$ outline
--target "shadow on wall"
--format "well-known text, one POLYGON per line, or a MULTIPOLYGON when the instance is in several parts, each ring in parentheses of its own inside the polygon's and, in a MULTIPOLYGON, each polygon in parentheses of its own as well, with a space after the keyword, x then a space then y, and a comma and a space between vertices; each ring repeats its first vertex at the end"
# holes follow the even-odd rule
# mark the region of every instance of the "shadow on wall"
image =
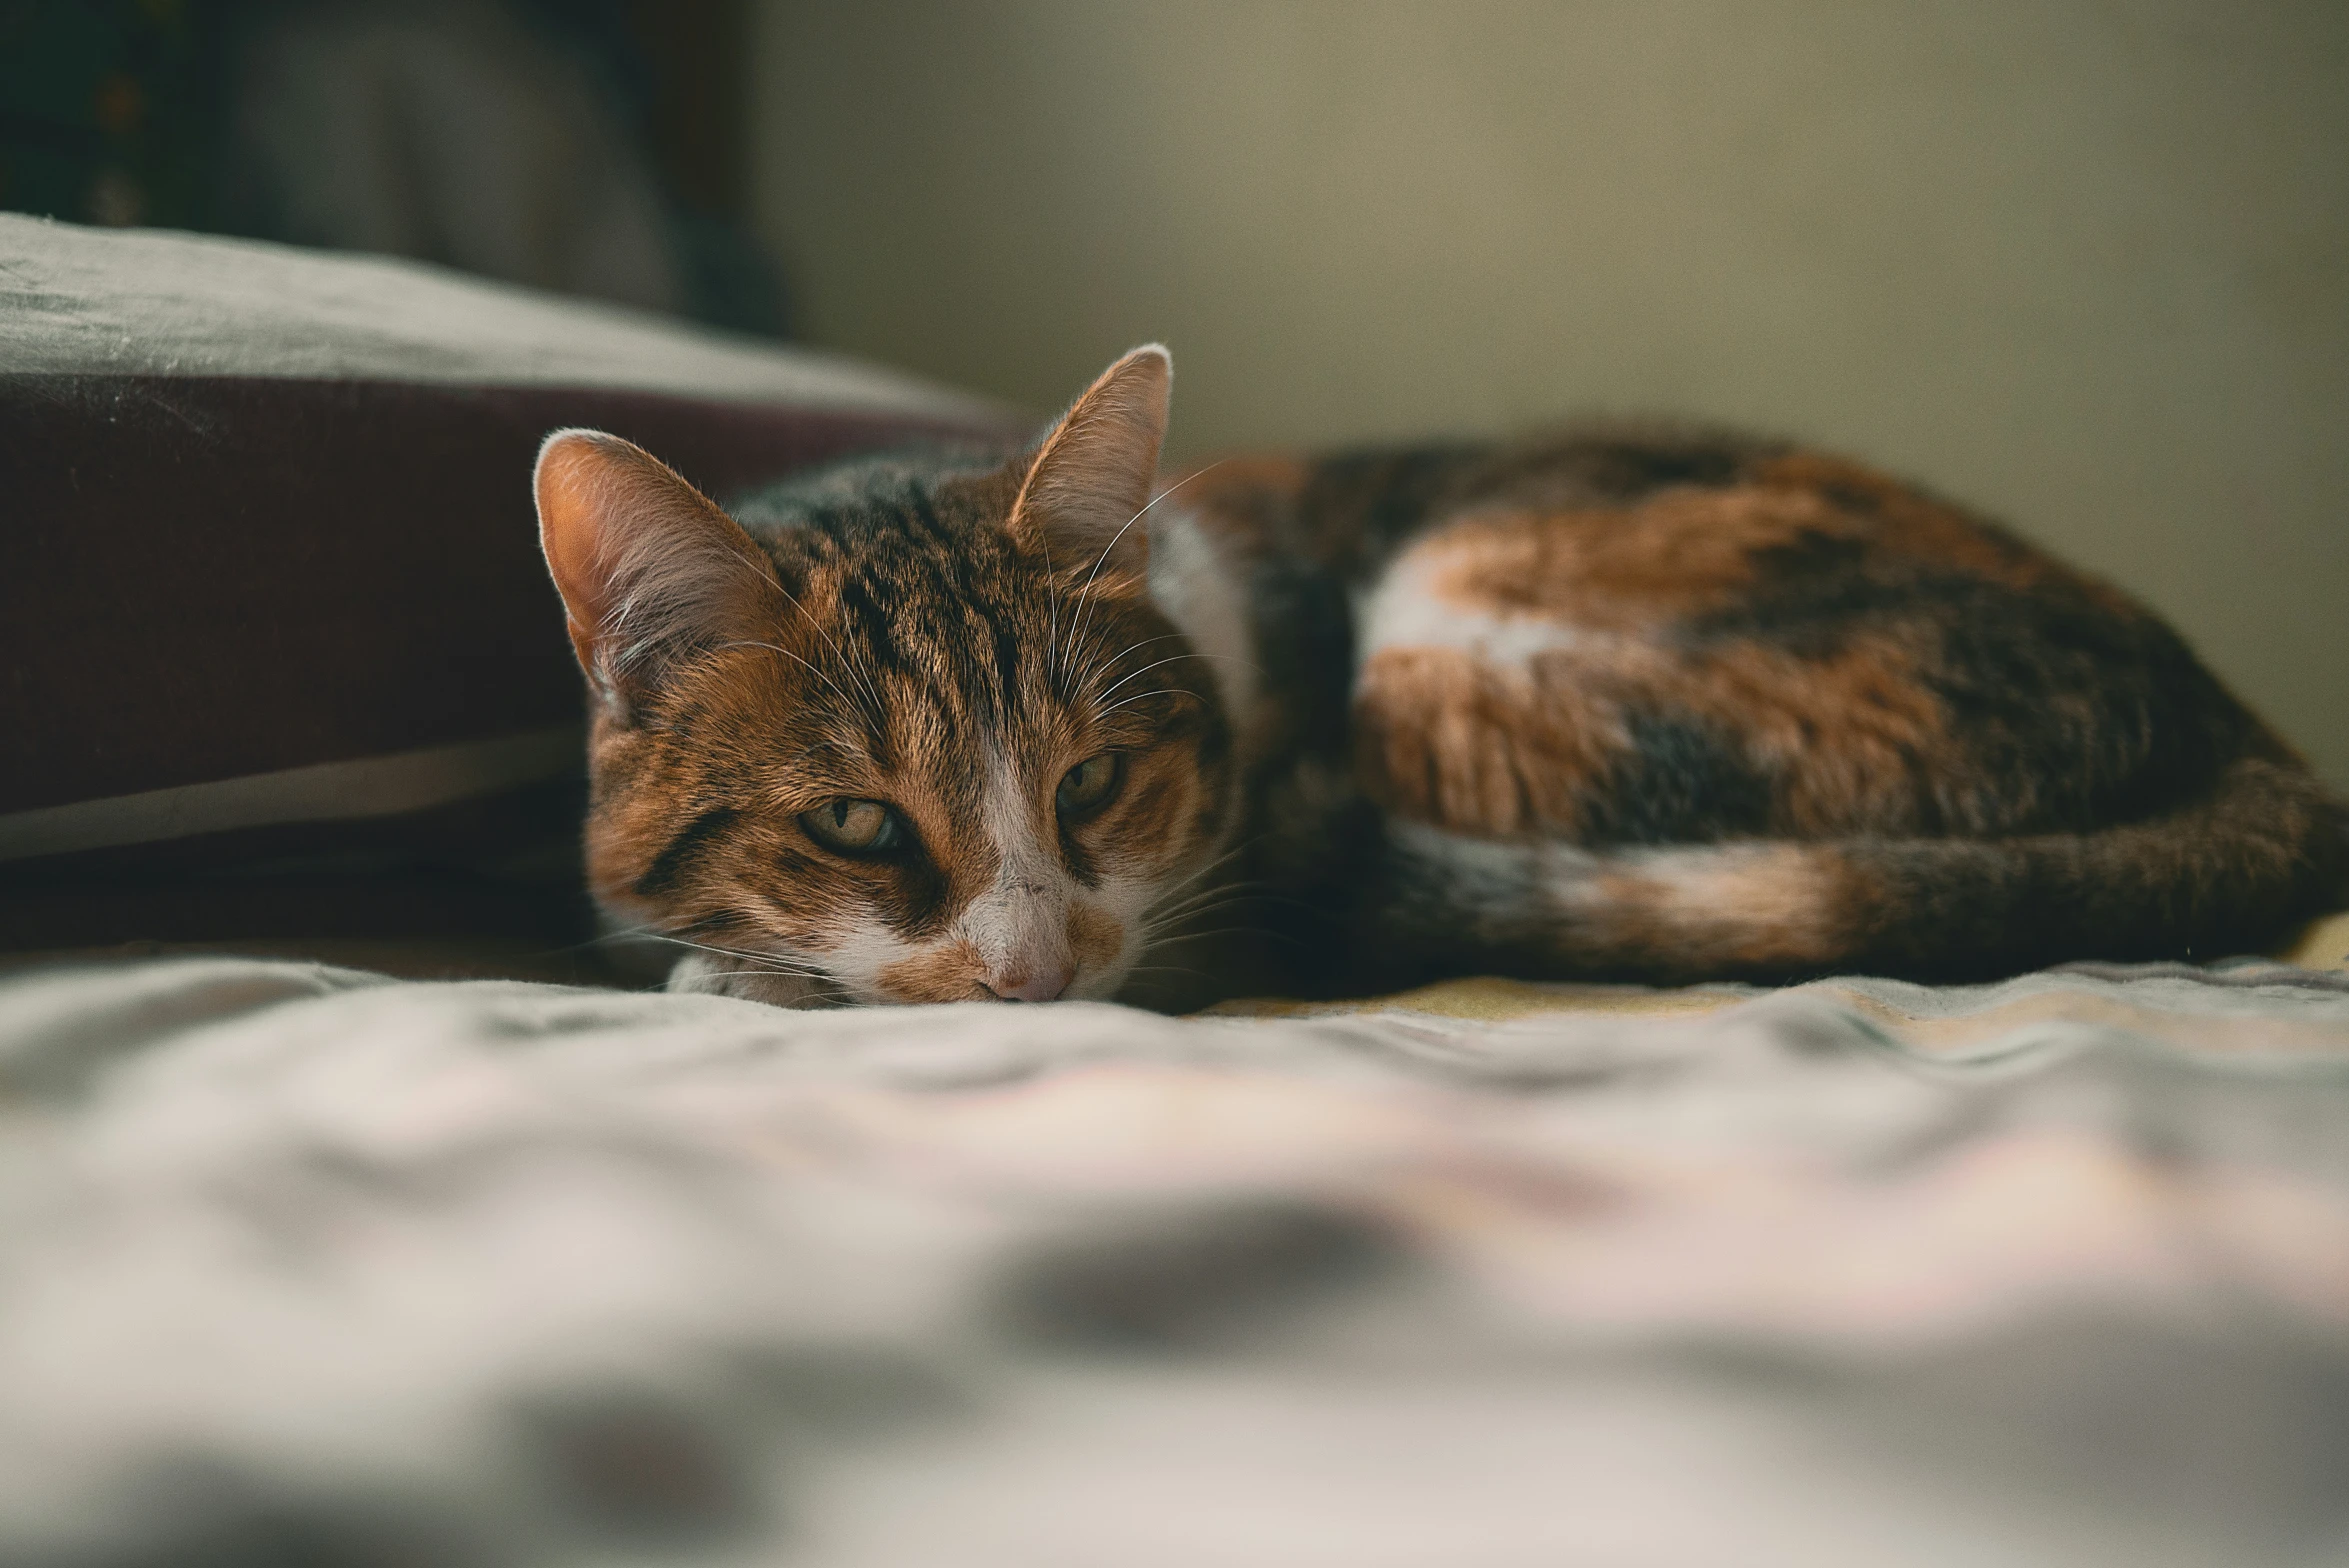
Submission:
POLYGON ((194 228, 413 257, 507 280, 779 336, 786 322, 777 271, 741 225, 741 4, 546 0, 343 0, 339 3, 113 0, 113 4, 0 3, 0 206, 94 223, 194 228))

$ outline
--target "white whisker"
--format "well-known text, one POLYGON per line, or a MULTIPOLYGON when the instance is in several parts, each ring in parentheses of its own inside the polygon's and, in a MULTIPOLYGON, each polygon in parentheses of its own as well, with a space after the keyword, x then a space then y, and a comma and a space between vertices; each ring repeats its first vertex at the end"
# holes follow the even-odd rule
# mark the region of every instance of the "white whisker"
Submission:
POLYGON ((852 707, 861 706, 860 701, 850 693, 830 674, 791 650, 769 642, 753 640, 740 640, 719 645, 714 651, 724 651, 737 648, 751 648, 775 652, 789 658, 829 685, 838 696, 852 707))
POLYGON ((1263 901, 1263 896, 1258 890, 1250 889, 1223 896, 1202 898, 1168 910, 1144 922, 1145 931, 1154 934, 1174 929, 1184 922, 1197 920, 1225 909, 1263 901))
POLYGON ((796 974, 814 978, 829 978, 829 973, 824 969, 778 955, 705 943, 649 928, 645 928, 632 934, 714 955, 729 957, 764 966, 762 973, 796 974))
POLYGON ((1258 834, 1233 846, 1195 870, 1160 893, 1152 906, 1170 898, 1264 841, 1268 835, 1258 834))
POLYGON ((1098 701, 1104 700, 1124 685, 1160 667, 1185 660, 1206 660, 1215 656, 1191 652, 1184 652, 1159 659, 1130 672, 1096 695, 1093 700, 1098 701))
POLYGON ((1098 556, 1078 596, 1086 615, 1085 625, 1089 625, 1092 605, 1087 597, 1102 567, 1125 533, 1145 516, 1161 501, 1198 478, 1222 466, 1229 459, 1220 459, 1203 468, 1196 470, 1150 498, 1114 535, 1098 556))
POLYGON ((1180 639, 1181 633, 1160 634, 1141 639, 1110 657, 1093 660, 1077 679, 1069 683, 1072 689, 1080 691, 1090 684, 1105 669, 1114 667, 1119 662, 1156 642, 1180 639))
POLYGON ((871 715, 877 719, 885 715, 887 706, 868 675, 859 664, 849 659, 845 651, 829 629, 819 621, 800 598, 784 590, 785 596, 802 617, 831 647, 840 664, 865 692, 872 704, 871 715))

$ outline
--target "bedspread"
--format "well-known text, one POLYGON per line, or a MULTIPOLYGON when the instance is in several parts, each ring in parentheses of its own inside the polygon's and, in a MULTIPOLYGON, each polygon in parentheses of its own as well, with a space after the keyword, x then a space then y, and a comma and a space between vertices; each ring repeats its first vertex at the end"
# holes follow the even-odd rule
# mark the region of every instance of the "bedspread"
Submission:
POLYGON ((1354 1010, 1267 1007, 1177 1021, 1099 1004, 788 1013, 730 1000, 499 982, 416 983, 302 962, 182 959, 42 971, 0 982, 0 1561, 51 1565, 661 1563, 1272 1565, 2349 1563, 2349 974, 2279 966, 2078 968, 1973 988, 1840 979, 1778 992, 1453 985, 1354 1010))

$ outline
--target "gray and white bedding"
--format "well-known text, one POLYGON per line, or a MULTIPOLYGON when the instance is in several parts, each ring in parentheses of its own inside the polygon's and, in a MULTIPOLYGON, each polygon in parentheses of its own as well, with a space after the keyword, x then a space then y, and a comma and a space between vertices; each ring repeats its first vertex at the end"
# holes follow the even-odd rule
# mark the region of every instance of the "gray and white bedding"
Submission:
POLYGON ((498 982, 414 983, 305 963, 182 959, 25 972, 0 983, 0 1561, 40 1565, 661 1563, 909 1565, 2218 1564, 2349 1564, 2349 973, 2283 966, 2072 970, 1966 989, 1841 979, 1779 992, 1600 990, 1467 982, 1346 1010, 1275 1007, 1177 1021, 1101 1005, 784 1012, 732 1000, 498 982))

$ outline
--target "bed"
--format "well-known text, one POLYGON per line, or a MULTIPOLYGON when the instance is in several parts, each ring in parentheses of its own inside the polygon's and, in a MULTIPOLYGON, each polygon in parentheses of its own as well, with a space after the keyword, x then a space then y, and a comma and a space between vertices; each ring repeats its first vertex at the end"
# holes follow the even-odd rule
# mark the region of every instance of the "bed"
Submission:
POLYGON ((0 986, 0 1535, 9 1561, 82 1564, 673 1561, 878 1564, 2289 1564, 2349 1561, 2349 973, 2281 965, 2062 971, 1969 989, 1841 979, 1774 993, 1606 991, 1467 981, 1372 1004, 1166 1019, 1097 1004, 786 1012, 726 999, 496 981, 417 982, 292 961, 183 958, 24 973, 0 986))
MULTIPOLYGON (((1575 987, 1471 979, 1349 1004, 1239 1003, 1183 1019, 1094 1004, 796 1012, 617 985, 578 944, 561 815, 577 702, 545 587, 496 554, 430 637, 330 671, 271 672, 316 613, 267 580, 221 577, 271 636, 161 661, 167 637, 64 690, 53 665, 12 646, 21 711, 0 834, 14 956, 0 966, 0 1561, 38 1565, 663 1563, 1117 1565, 2314 1564, 2349 1560, 2349 916, 2319 923, 2289 953, 2196 967, 2078 965, 1985 986, 1931 988, 1850 976, 1787 989, 1575 987), (233 680, 277 680, 278 718, 179 752, 156 731, 233 680), (438 657, 459 697, 345 721, 331 693, 438 657)), ((264 533, 337 581, 382 559, 299 544, 317 516, 221 502, 199 450, 240 440, 252 408, 338 439, 392 416, 489 464, 533 426, 586 409, 694 440, 705 472, 1003 418, 935 388, 395 266, 0 219, 0 284, 48 312, 0 375, 18 560, 47 550, 51 584, 126 564, 69 536, 140 520, 174 485, 212 535, 264 533), (43 453, 103 439, 107 409, 178 455, 150 472, 101 461, 61 490, 43 453), (176 290, 240 331, 180 338, 121 330, 122 298, 176 290), (277 358, 231 362, 262 323, 277 358)), ((424 528, 402 572, 472 550, 528 506, 516 493, 424 528)), ((167 573, 132 583, 169 614, 167 573)))

